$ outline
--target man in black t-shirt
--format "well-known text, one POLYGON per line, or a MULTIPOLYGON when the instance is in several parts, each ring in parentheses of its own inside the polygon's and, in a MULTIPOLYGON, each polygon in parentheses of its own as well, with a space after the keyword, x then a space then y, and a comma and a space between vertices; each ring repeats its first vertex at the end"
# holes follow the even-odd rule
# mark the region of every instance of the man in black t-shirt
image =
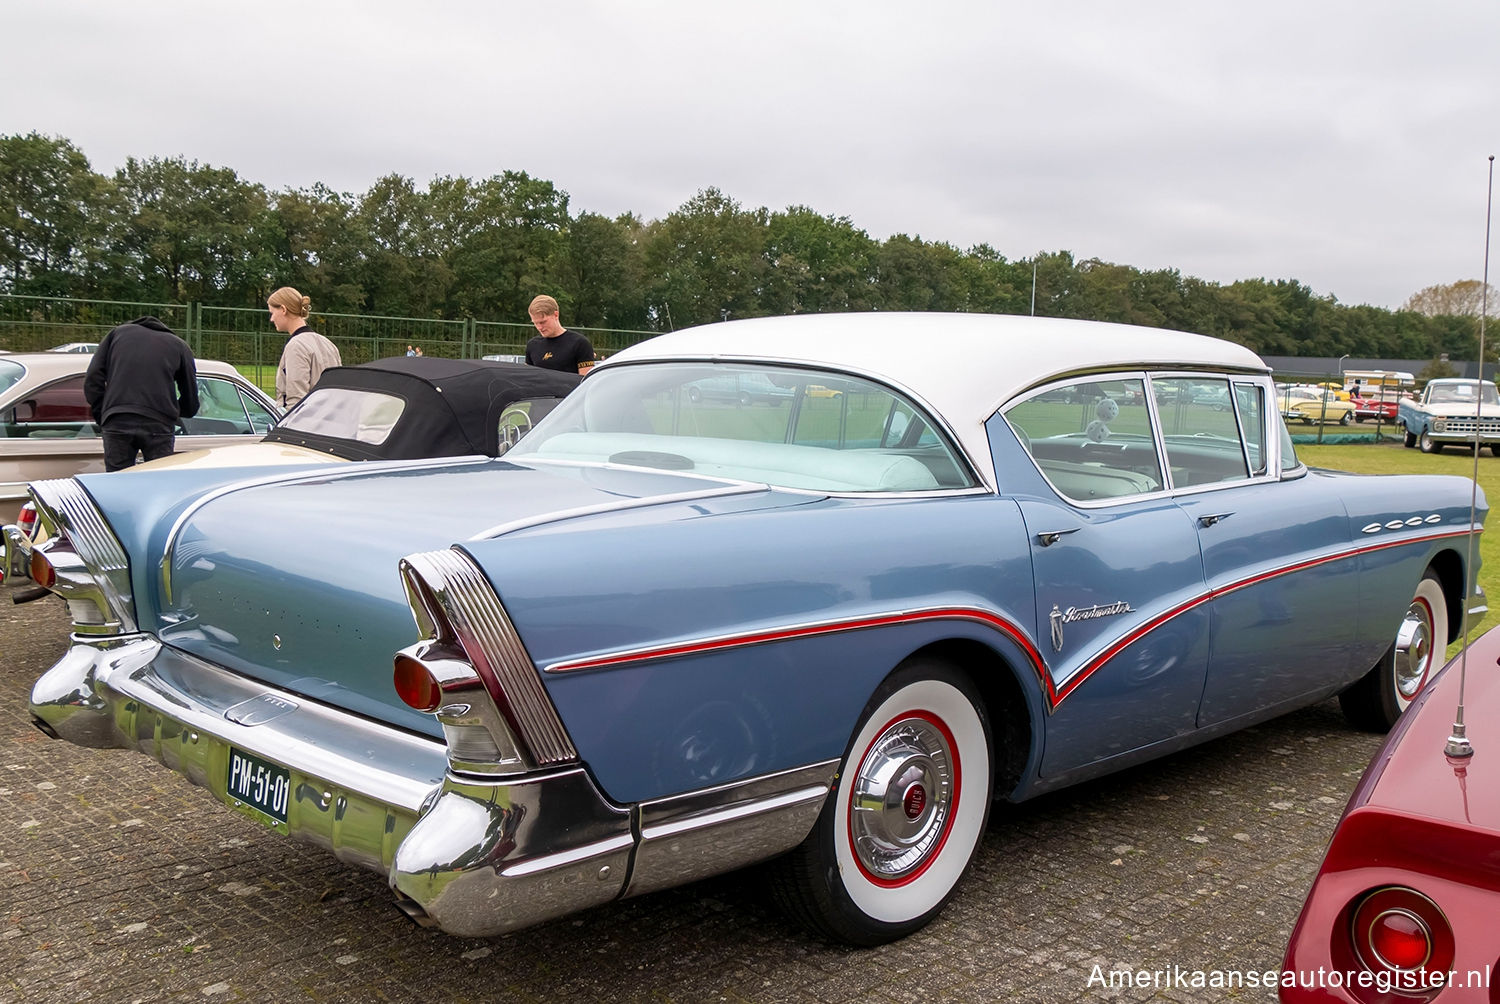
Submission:
POLYGON ((526 349, 526 364, 566 372, 586 373, 595 361, 594 349, 586 337, 566 329, 560 324, 560 307, 552 296, 540 295, 533 299, 529 308, 530 317, 539 334, 528 342, 526 349))

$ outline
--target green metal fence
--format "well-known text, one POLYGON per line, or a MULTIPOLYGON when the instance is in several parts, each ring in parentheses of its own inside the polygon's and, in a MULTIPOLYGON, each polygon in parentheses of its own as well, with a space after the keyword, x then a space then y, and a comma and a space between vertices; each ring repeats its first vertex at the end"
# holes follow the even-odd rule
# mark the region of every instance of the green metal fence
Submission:
MULTIPOLYGON (((184 338, 198 357, 232 363, 263 388, 271 389, 285 336, 272 329, 265 308, 218 307, 199 303, 142 303, 10 295, 0 295, 0 350, 39 351, 68 342, 97 342, 114 326, 145 314, 156 316, 184 338)), ((309 324, 336 344, 345 364, 356 364, 420 349, 424 355, 454 358, 476 358, 490 354, 521 355, 535 331, 532 324, 464 319, 416 318, 313 312, 309 324)), ((653 336, 657 332, 574 327, 590 339, 598 355, 608 355, 653 336)))
POLYGON ((41 351, 57 345, 73 342, 97 342, 114 326, 144 315, 156 316, 176 331, 183 332, 188 329, 192 304, 155 303, 57 298, 4 294, 0 299, 0 347, 14 352, 41 351))

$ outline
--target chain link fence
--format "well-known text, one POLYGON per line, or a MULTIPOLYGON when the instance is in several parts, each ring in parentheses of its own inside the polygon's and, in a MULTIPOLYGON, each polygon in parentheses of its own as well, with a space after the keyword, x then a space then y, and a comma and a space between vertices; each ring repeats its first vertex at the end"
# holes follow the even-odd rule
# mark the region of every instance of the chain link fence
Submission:
MULTIPOLYGON (((185 339, 199 358, 222 360, 236 366, 262 388, 271 389, 285 337, 272 328, 264 308, 219 307, 197 303, 153 303, 0 295, 0 348, 14 352, 41 351, 72 342, 97 343, 112 327, 143 315, 155 315, 185 339)), ((419 350, 425 355, 453 358, 478 358, 486 355, 523 356, 527 341, 537 333, 530 323, 313 312, 308 323, 338 346, 344 364, 352 365, 419 350)), ((574 327, 591 340, 597 355, 606 356, 658 334, 650 331, 574 327)))

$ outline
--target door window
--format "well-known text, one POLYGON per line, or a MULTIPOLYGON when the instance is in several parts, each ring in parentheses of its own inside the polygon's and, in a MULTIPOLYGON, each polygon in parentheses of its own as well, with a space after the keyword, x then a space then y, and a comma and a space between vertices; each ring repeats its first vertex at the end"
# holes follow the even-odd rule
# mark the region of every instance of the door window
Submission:
POLYGON ((183 420, 182 425, 187 435, 248 435, 254 432, 237 387, 229 381, 217 378, 200 376, 197 380, 199 400, 199 410, 194 417, 183 420))
POLYGON ((1165 487, 1145 399, 1144 381, 1139 378, 1081 381, 1049 388, 1006 409, 1004 417, 1044 475, 1062 496, 1078 501, 1095 501, 1147 494, 1165 487))
POLYGON ((277 417, 259 401, 243 388, 239 388, 241 403, 249 417, 252 428, 256 434, 262 435, 270 431, 277 421, 277 417))
POLYGON ((1238 398, 1231 399, 1228 380, 1191 377, 1153 378, 1152 387, 1174 488, 1248 479, 1249 473, 1237 418, 1238 398))

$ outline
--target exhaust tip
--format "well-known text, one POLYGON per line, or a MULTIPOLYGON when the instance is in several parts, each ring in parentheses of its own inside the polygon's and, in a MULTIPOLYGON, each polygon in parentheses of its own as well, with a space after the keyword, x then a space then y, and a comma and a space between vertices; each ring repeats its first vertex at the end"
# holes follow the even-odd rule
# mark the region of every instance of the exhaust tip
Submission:
POLYGON ((53 726, 39 717, 32 715, 32 724, 51 739, 60 739, 60 736, 53 726))
POLYGON ((405 916, 418 926, 423 928, 432 929, 437 927, 437 923, 417 901, 397 892, 396 896, 395 905, 405 916))

